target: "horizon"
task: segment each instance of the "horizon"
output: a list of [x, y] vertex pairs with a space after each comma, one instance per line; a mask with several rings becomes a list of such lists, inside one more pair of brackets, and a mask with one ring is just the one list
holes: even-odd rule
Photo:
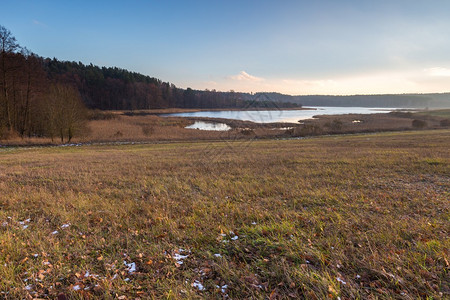
[[44, 57], [109, 67], [118, 67], [160, 79], [185, 89], [228, 91], [232, 90], [245, 93], [272, 92], [295, 96], [348, 96], [371, 95], [434, 94], [449, 93], [448, 84], [450, 77], [450, 42], [446, 37], [450, 24], [445, 12], [450, 8], [450, 2], [435, 0], [432, 4], [419, 1], [380, 1], [376, 2], [347, 0], [337, 3], [330, 1], [311, 3], [304, 1], [288, 1], [282, 5], [266, 1], [259, 2], [257, 7], [250, 2], [209, 3], [203, 0], [187, 4], [180, 1], [165, 3], [153, 3], [108, 1], [65, 3], [21, 1], [7, 1], [4, 5], [4, 17], [1, 23], [16, 37], [19, 44]]

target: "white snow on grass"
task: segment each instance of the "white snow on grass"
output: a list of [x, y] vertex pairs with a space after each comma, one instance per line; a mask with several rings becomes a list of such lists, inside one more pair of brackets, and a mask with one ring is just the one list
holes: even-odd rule
[[124, 264], [127, 266], [128, 270], [129, 273], [133, 273], [136, 272], [136, 263], [132, 262], [128, 263], [125, 261], [124, 260]]
[[228, 285], [224, 285], [222, 286], [216, 285], [216, 288], [221, 290], [221, 291], [224, 295], [226, 292], [227, 287], [228, 289]]
[[198, 290], [203, 291], [205, 289], [203, 285], [197, 280], [195, 280], [192, 284], [192, 286], [197, 288]]
[[182, 263], [183, 265], [183, 260], [185, 259], [190, 255], [183, 255], [176, 253], [173, 256], [173, 257], [176, 261], [177, 263], [181, 265]]
[[347, 284], [344, 280], [339, 277], [335, 278], [337, 279], [337, 281], [345, 285]]

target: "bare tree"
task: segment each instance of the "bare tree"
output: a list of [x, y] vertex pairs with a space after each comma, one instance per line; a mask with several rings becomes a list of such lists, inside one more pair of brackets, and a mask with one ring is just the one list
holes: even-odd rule
[[47, 85], [46, 79], [46, 75], [39, 58], [24, 47], [21, 53], [22, 60], [20, 74], [19, 90], [19, 98], [17, 99], [16, 116], [15, 128], [23, 138], [26, 133], [31, 134], [33, 123], [33, 117], [30, 113], [40, 105], [44, 90]]
[[3, 26], [0, 25], [0, 52], [3, 53], [10, 53], [14, 52], [18, 49], [20, 48], [17, 42], [15, 37], [13, 37], [10, 31]]
[[12, 117], [12, 112], [10, 94], [10, 90], [9, 73], [15, 68], [10, 62], [11, 54], [20, 48], [16, 40], [12, 35], [10, 31], [4, 27], [0, 25], [0, 75], [1, 79], [0, 81], [1, 87], [0, 104], [0, 118], [5, 119], [6, 127], [11, 131], [13, 122]]
[[87, 111], [77, 90], [70, 86], [61, 84], [54, 84], [50, 87], [45, 106], [45, 113], [47, 125], [47, 131], [52, 139], [56, 136], [59, 136], [62, 143], [66, 137], [68, 142], [70, 142], [74, 136], [80, 134], [85, 130]]

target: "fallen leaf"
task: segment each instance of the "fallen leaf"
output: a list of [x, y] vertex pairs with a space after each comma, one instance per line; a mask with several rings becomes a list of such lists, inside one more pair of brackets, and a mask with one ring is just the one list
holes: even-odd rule
[[28, 257], [26, 257], [20, 261], [20, 265], [21, 264], [25, 263], [28, 259]]
[[271, 300], [275, 299], [276, 295], [276, 289], [274, 289], [270, 294], [269, 299]]

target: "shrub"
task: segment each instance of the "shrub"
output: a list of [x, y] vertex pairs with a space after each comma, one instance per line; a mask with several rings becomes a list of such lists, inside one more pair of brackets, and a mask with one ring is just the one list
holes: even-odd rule
[[445, 119], [440, 121], [440, 126], [442, 127], [446, 127], [450, 126], [450, 119]]
[[428, 125], [427, 124], [425, 121], [417, 119], [414, 119], [412, 122], [412, 127], [415, 128], [422, 129], [420, 128], [424, 128]]
[[145, 136], [149, 136], [154, 132], [154, 128], [153, 127], [148, 125], [144, 125], [143, 127], [142, 125], [142, 131]]
[[322, 128], [318, 125], [310, 124], [308, 124], [303, 126], [294, 128], [293, 135], [294, 136], [313, 136], [322, 134], [323, 132]]
[[117, 115], [111, 112], [107, 112], [96, 109], [94, 110], [89, 111], [88, 118], [90, 120], [109, 120], [116, 119], [117, 117]]
[[343, 126], [343, 122], [339, 119], [334, 119], [331, 123], [329, 122], [324, 125], [334, 131], [339, 131], [341, 130]]
[[247, 128], [243, 128], [245, 129], [241, 129], [240, 132], [242, 134], [247, 136], [251, 135], [255, 135], [255, 133], [253, 129]]
[[112, 136], [115, 137], [122, 137], [123, 135], [123, 133], [119, 130]]
[[14, 130], [9, 130], [4, 127], [0, 127], [0, 139], [7, 140], [15, 139], [20, 137], [20, 135]]
[[293, 135], [294, 134], [295, 126], [294, 128], [290, 128], [286, 130], [285, 129], [285, 134], [289, 135]]

